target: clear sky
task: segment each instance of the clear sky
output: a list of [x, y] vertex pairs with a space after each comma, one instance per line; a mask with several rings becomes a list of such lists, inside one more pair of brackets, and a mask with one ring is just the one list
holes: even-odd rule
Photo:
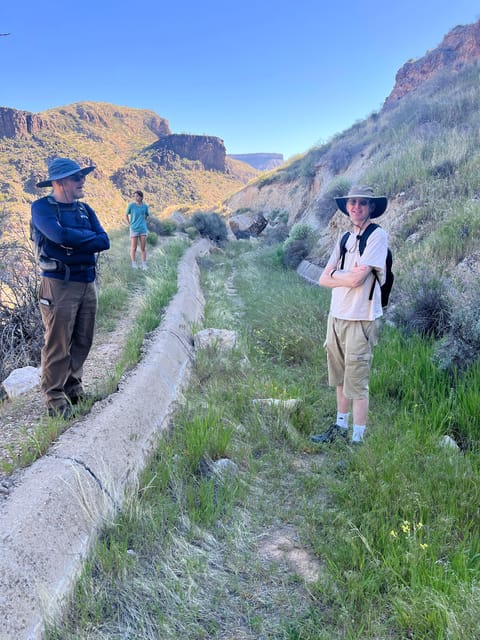
[[214, 135], [223, 139], [228, 153], [283, 152], [285, 159], [319, 144], [380, 108], [394, 85], [396, 72], [407, 60], [420, 57], [440, 44], [445, 34], [458, 24], [471, 24], [480, 19], [479, 0], [184, 0], [41, 0], [2, 0], [0, 8], [0, 33], [11, 33], [0, 39], [0, 105], [34, 112], [82, 101], [97, 101], [154, 111], [169, 121], [172, 132]]

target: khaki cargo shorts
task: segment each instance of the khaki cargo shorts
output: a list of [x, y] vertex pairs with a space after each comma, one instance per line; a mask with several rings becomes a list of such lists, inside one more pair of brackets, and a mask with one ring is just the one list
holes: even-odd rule
[[327, 336], [325, 344], [327, 355], [329, 385], [334, 386], [343, 385], [343, 394], [350, 399], [368, 398], [369, 393], [369, 380], [374, 348], [377, 343], [377, 321], [356, 321], [339, 319], [329, 316], [327, 327]]

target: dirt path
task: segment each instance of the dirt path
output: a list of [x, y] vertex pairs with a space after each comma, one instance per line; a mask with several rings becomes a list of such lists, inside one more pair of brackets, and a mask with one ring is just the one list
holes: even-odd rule
[[[139, 366], [121, 382], [119, 392], [96, 404], [87, 416], [74, 422], [47, 454], [26, 469], [17, 473], [9, 494], [0, 504], [0, 538], [2, 549], [0, 556], [0, 639], [33, 640], [41, 638], [43, 620], [57, 612], [63, 599], [70, 589], [95, 538], [97, 530], [117, 512], [128, 489], [134, 486], [160, 433], [166, 428], [178, 394], [187, 383], [193, 353], [192, 326], [200, 323], [203, 312], [203, 298], [200, 288], [196, 257], [209, 251], [208, 241], [199, 241], [188, 250], [178, 266], [178, 291], [167, 311], [163, 323], [149, 341], [148, 350]], [[119, 326], [116, 340], [95, 349], [104, 372], [106, 354], [113, 358], [121, 343]], [[94, 358], [87, 375], [93, 376]]]

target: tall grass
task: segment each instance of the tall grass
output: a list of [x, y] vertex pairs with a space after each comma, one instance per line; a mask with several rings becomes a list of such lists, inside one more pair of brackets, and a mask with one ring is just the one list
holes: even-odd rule
[[[478, 507], [480, 457], [475, 447], [463, 452], [440, 445], [442, 437], [464, 426], [477, 435], [479, 367], [454, 380], [434, 367], [432, 340], [403, 336], [395, 329], [384, 325], [374, 359], [371, 384], [371, 413], [366, 443], [358, 449], [342, 443], [322, 448], [311, 444], [307, 436], [330, 423], [335, 411], [334, 391], [327, 387], [323, 346], [329, 293], [301, 282], [295, 274], [282, 268], [275, 251], [237, 242], [224, 253], [202, 261], [202, 279], [207, 301], [205, 325], [238, 331], [238, 347], [229, 353], [213, 348], [198, 355], [188, 393], [124, 512], [104, 531], [76, 589], [68, 614], [50, 628], [46, 638], [233, 638], [325, 640], [371, 638], [461, 639], [478, 637], [480, 558]], [[260, 542], [275, 532], [293, 531], [298, 544], [319, 566], [318, 579], [307, 585], [297, 566], [262, 556]], [[300, 401], [294, 412], [251, 402], [256, 398], [295, 399]], [[228, 456], [237, 470], [225, 477], [212, 473], [212, 463]]]
[[[138, 362], [141, 356], [141, 349], [146, 335], [160, 325], [165, 309], [176, 292], [177, 284], [177, 264], [186, 247], [185, 241], [170, 240], [151, 254], [149, 263], [150, 269], [147, 276], [141, 271], [135, 271], [131, 269], [127, 243], [128, 239], [125, 234], [113, 233], [111, 240], [111, 249], [106, 256], [102, 256], [99, 265], [99, 302], [97, 320], [97, 331], [112, 332], [125, 314], [131, 315], [131, 328], [127, 333], [122, 354], [115, 366], [114, 370], [104, 372], [103, 378], [98, 381], [95, 388], [89, 391], [97, 398], [104, 397], [115, 391], [121, 376]], [[8, 474], [15, 468], [27, 466], [46, 452], [53, 442], [68, 426], [62, 419], [55, 418], [51, 419], [45, 418], [38, 423], [18, 445], [12, 462], [8, 461], [2, 462], [1, 469]], [[76, 413], [87, 412], [94, 400], [89, 400], [77, 406]], [[139, 308], [131, 314], [127, 307], [132, 304]]]

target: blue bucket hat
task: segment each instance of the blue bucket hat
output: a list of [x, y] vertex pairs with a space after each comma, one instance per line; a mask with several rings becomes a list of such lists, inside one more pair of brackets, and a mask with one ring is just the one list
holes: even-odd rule
[[388, 202], [387, 197], [383, 196], [375, 196], [372, 188], [365, 185], [358, 185], [351, 188], [348, 193], [347, 196], [334, 198], [339, 209], [348, 216], [348, 213], [346, 207], [347, 200], [351, 198], [362, 198], [370, 200], [375, 203], [375, 209], [370, 215], [371, 218], [375, 218], [381, 216], [386, 210]]
[[52, 181], [68, 177], [74, 174], [79, 173], [86, 175], [95, 169], [95, 166], [90, 166], [82, 168], [79, 166], [77, 162], [67, 158], [56, 158], [48, 165], [48, 179], [37, 183], [36, 187], [47, 187], [52, 186]]

